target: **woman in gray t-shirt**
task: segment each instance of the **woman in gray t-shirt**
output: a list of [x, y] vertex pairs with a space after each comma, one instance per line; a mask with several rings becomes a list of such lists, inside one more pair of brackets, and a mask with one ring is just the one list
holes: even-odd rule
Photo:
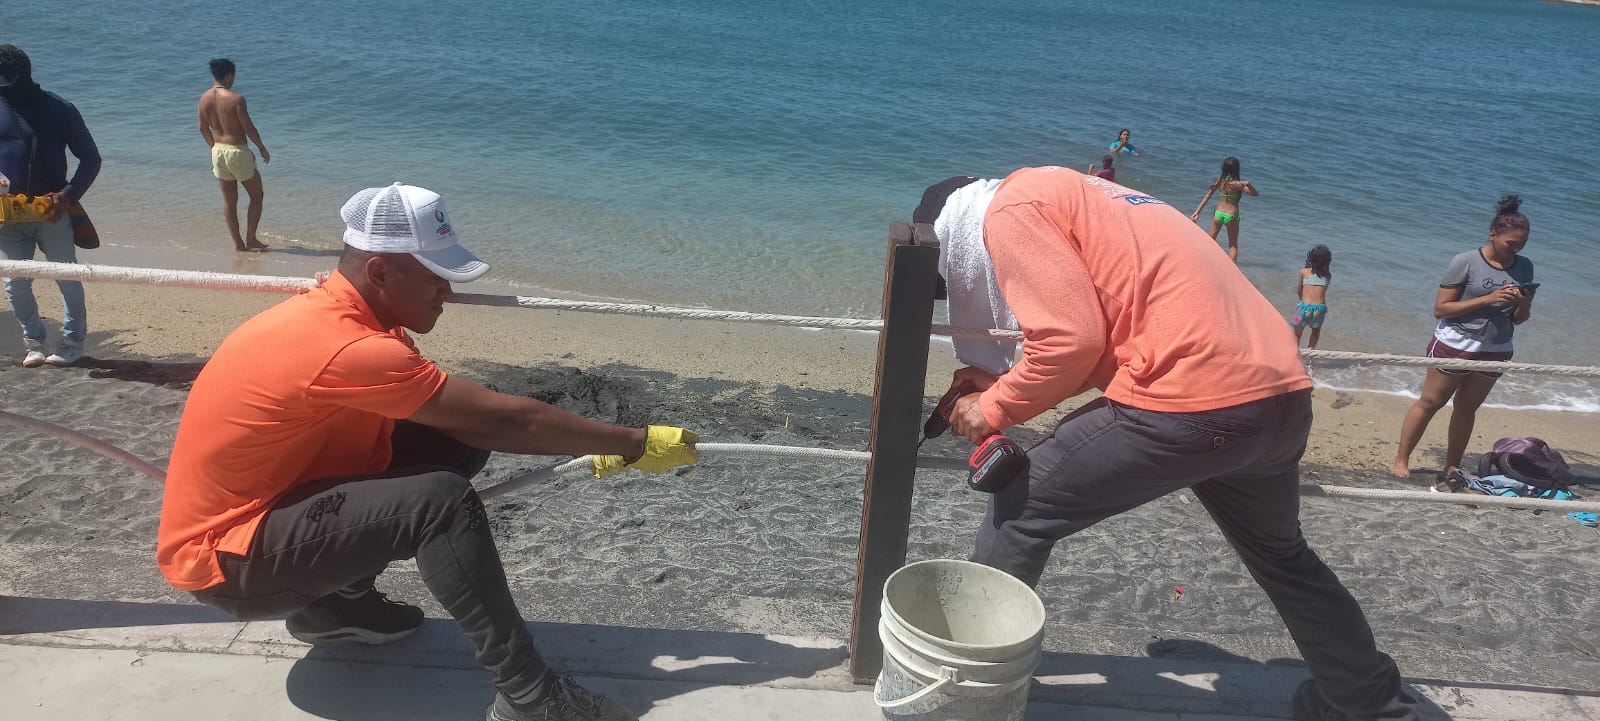
[[[1535, 287], [1532, 261], [1519, 255], [1528, 240], [1530, 226], [1527, 217], [1518, 211], [1521, 200], [1514, 194], [1500, 199], [1499, 210], [1490, 224], [1489, 243], [1454, 257], [1441, 280], [1433, 309], [1438, 322], [1427, 352], [1427, 357], [1503, 361], [1512, 359], [1514, 326], [1529, 319]], [[1409, 477], [1409, 458], [1435, 413], [1448, 402], [1453, 402], [1444, 468], [1433, 490], [1444, 491], [1459, 490], [1460, 483], [1450, 477], [1458, 471], [1474, 426], [1476, 412], [1500, 376], [1499, 372], [1429, 369], [1418, 400], [1408, 410], [1401, 429], [1399, 447], [1392, 471], [1395, 476]]]

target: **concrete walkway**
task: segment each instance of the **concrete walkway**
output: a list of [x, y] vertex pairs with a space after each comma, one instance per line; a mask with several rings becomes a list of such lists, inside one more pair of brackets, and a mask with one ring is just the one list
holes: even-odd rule
[[[337, 719], [341, 721], [430, 721], [479, 719], [492, 694], [486, 673], [476, 667], [464, 638], [450, 620], [429, 619], [417, 635], [389, 647], [309, 647], [288, 637], [279, 621], [240, 623], [199, 605], [0, 597], [0, 720], [21, 721], [114, 718], [132, 721], [186, 719]], [[536, 622], [532, 629], [554, 664], [655, 721], [721, 720], [814, 721], [879, 718], [870, 688], [851, 684], [843, 641], [832, 639]], [[1290, 718], [1287, 699], [1306, 672], [1295, 664], [1270, 665], [1048, 653], [1038, 673], [1027, 718], [1031, 721], [1251, 721]], [[1554, 721], [1600, 721], [1600, 693], [1505, 685], [1415, 681], [1430, 719]]]

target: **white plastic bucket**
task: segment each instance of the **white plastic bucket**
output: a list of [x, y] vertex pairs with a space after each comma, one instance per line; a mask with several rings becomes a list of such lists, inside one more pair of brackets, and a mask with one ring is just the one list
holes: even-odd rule
[[879, 631], [884, 647], [884, 661], [874, 696], [886, 719], [898, 721], [1020, 721], [1025, 710], [1030, 680], [1040, 658], [1044, 608], [1037, 594], [1023, 582], [998, 569], [967, 561], [933, 560], [909, 564], [891, 575], [885, 585]]

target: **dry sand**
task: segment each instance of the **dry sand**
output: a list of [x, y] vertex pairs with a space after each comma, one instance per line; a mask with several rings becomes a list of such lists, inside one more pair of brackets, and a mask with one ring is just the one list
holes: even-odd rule
[[[859, 523], [862, 466], [773, 459], [722, 459], [673, 475], [628, 474], [607, 482], [569, 477], [491, 503], [503, 556], [521, 604], [531, 620], [843, 636], [847, 631]], [[418, 339], [423, 352], [454, 373], [610, 421], [676, 423], [700, 430], [704, 440], [866, 449], [877, 335], [452, 305], [436, 331]], [[1304, 502], [1306, 535], [1364, 603], [1382, 644], [1414, 676], [1594, 689], [1600, 672], [1599, 532], [1556, 514], [1315, 498]], [[1276, 615], [1191, 497], [1181, 492], [1104, 523], [1061, 544], [1040, 587], [1051, 614], [1046, 648], [1058, 651], [1264, 660], [1295, 656]], [[88, 432], [164, 465], [188, 386], [206, 355], [236, 324], [279, 299], [275, 295], [103, 285], [90, 285], [91, 359], [74, 369], [20, 369], [21, 345], [9, 312], [0, 313], [0, 406]], [[161, 498], [155, 484], [117, 464], [45, 436], [7, 428], [0, 436], [0, 594], [187, 602], [162, 584], [148, 565]], [[1317, 391], [1315, 432], [1304, 465], [1308, 482], [1417, 490], [1425, 483], [1387, 477], [1395, 433], [1409, 399]], [[954, 472], [925, 471], [918, 475], [910, 558], [965, 557], [983, 505]], [[1504, 435], [1538, 435], [1566, 454], [1592, 494], [1600, 482], [1600, 429], [1589, 414], [1488, 410], [1481, 411], [1473, 452]], [[551, 460], [497, 454], [477, 483], [488, 486]], [[939, 395], [954, 365], [946, 345], [934, 343], [927, 394]], [[1425, 438], [1414, 465], [1437, 469], [1445, 425], [1442, 415]], [[385, 583], [409, 600], [424, 600], [422, 587], [401, 567]], [[39, 283], [40, 306], [56, 318], [60, 304], [51, 283]], [[929, 443], [924, 452], [962, 456], [964, 445], [947, 438]], [[126, 560], [91, 573], [72, 566], [95, 556]], [[1015, 432], [1024, 441], [1036, 438], [1058, 412]]]

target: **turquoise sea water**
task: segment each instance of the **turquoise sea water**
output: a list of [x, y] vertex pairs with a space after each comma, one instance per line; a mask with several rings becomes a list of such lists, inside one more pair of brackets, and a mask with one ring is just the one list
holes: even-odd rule
[[[1600, 261], [1600, 9], [1525, 0], [1321, 0], [969, 2], [731, 1], [536, 3], [399, 1], [369, 6], [290, 0], [217, 7], [213, 2], [77, 3], [10, 16], [2, 38], [30, 52], [40, 81], [81, 108], [107, 160], [87, 203], [111, 245], [162, 248], [198, 268], [231, 261], [205, 148], [194, 126], [194, 101], [209, 84], [206, 59], [228, 55], [274, 159], [263, 171], [269, 194], [263, 238], [299, 253], [261, 262], [271, 265], [337, 248], [339, 206], [355, 189], [404, 179], [445, 193], [463, 239], [496, 267], [492, 277], [560, 292], [753, 311], [860, 316], [877, 314], [887, 224], [908, 217], [924, 186], [955, 173], [997, 177], [1026, 164], [1089, 165], [1126, 126], [1142, 156], [1118, 158], [1119, 180], [1192, 211], [1224, 155], [1236, 155], [1263, 196], [1244, 201], [1240, 258], [1249, 277], [1288, 314], [1297, 270], [1311, 244], [1327, 243], [1336, 254], [1325, 348], [1420, 354], [1429, 335], [1436, 282], [1450, 256], [1482, 242], [1499, 195], [1520, 192], [1534, 229], [1528, 249], [1542, 283], [1533, 321], [1518, 331], [1519, 360], [1590, 365], [1600, 358], [1595, 270]], [[1600, 410], [1594, 385], [1510, 376], [1492, 399], [1507, 404]], [[1417, 371], [1321, 371], [1324, 384], [1401, 392], [1416, 388]]]

